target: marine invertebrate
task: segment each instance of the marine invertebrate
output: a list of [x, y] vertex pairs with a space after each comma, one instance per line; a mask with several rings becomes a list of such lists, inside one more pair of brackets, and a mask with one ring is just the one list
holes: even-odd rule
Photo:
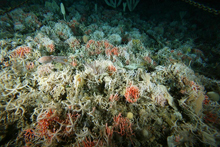
[[111, 43], [115, 45], [117, 45], [121, 44], [122, 39], [120, 35], [118, 34], [111, 34], [108, 39], [110, 43]]
[[107, 1], [109, 0], [105, 0], [105, 1], [107, 5], [112, 7], [115, 8], [119, 6], [121, 4], [122, 0], [119, 0], [117, 3], [116, 0], [115, 1], [111, 0]]
[[54, 68], [53, 64], [49, 63], [48, 63], [46, 64], [45, 64], [38, 66], [37, 70], [37, 74], [40, 76], [46, 75], [52, 72]]
[[6, 91], [11, 91], [9, 93], [5, 94], [3, 94], [3, 96], [7, 96], [7, 95], [19, 93], [19, 90], [22, 89], [28, 85], [28, 83], [26, 80], [24, 85], [23, 83], [23, 86], [19, 86], [22, 84], [20, 83], [14, 87], [13, 88], [9, 88], [5, 87]]
[[86, 44], [85, 46], [88, 54], [91, 55], [96, 55], [101, 54], [104, 50], [104, 42], [102, 39], [101, 41], [89, 40]]
[[139, 92], [140, 94], [138, 87], [131, 85], [131, 86], [126, 88], [126, 90], [125, 95], [124, 95], [127, 101], [131, 103], [132, 103], [136, 102], [139, 97]]
[[82, 141], [82, 142], [84, 145], [84, 147], [91, 147], [95, 146], [95, 142], [90, 139], [92, 138], [87, 139], [87, 138], [86, 136], [85, 140]]
[[131, 139], [130, 137], [133, 135], [134, 135], [132, 128], [132, 124], [128, 118], [122, 117], [121, 113], [119, 113], [117, 117], [116, 115], [114, 118], [114, 122], [113, 126], [115, 131], [116, 132], [122, 136], [125, 135], [127, 135], [125, 136]]
[[66, 117], [60, 117], [57, 111], [53, 109], [46, 109], [48, 110], [44, 110], [38, 114], [37, 118], [37, 122], [35, 127], [33, 128], [29, 128], [23, 131], [24, 139], [26, 145], [30, 143], [40, 143], [44, 142], [47, 145], [51, 145], [54, 140], [57, 140], [59, 143], [63, 139], [70, 136], [74, 131], [74, 126], [76, 125], [77, 121], [80, 116], [78, 113], [74, 113], [68, 112], [66, 113]]
[[107, 143], [108, 145], [113, 136], [113, 131], [114, 133], [113, 128], [112, 126], [108, 126], [107, 122], [106, 124], [105, 131], [107, 138]]
[[121, 113], [117, 114], [119, 115], [114, 116], [113, 121], [114, 121], [112, 126], [108, 126], [107, 122], [105, 126], [105, 131], [107, 144], [110, 145], [112, 142], [111, 141], [113, 137], [114, 133], [115, 131], [115, 133], [120, 135], [123, 136], [125, 135], [127, 139], [128, 137], [132, 142], [131, 136], [136, 135], [133, 132], [132, 128], [132, 124], [129, 119], [130, 118], [123, 117]]
[[116, 67], [113, 65], [109, 65], [108, 68], [110, 77], [114, 72], [118, 71], [117, 70]]
[[34, 67], [34, 63], [32, 62], [28, 62], [26, 65], [26, 69], [29, 70], [33, 69]]
[[55, 51], [55, 47], [54, 43], [52, 43], [46, 46], [49, 50], [50, 54], [51, 53]]
[[107, 47], [106, 46], [105, 53], [108, 57], [109, 56], [113, 55], [118, 56], [119, 55], [119, 51], [118, 47], [109, 48]]
[[111, 94], [109, 98], [110, 102], [118, 101], [119, 99], [117, 92], [115, 95]]
[[27, 128], [29, 129], [24, 130], [24, 136], [25, 144], [28, 145], [32, 145], [33, 143], [29, 141], [34, 140], [35, 136], [35, 135], [34, 131], [30, 128]]
[[71, 48], [74, 50], [80, 47], [80, 41], [75, 38], [76, 37], [71, 36], [70, 38], [65, 41], [67, 44], [68, 42], [68, 44], [70, 47]]
[[106, 69], [104, 66], [106, 65], [102, 63], [104, 62], [98, 61], [94, 61], [94, 62], [86, 64], [85, 67], [86, 71], [85, 69], [86, 73], [90, 72], [95, 75], [100, 75], [104, 73], [105, 73]]
[[13, 51], [12, 50], [11, 57], [18, 57], [23, 58], [24, 57], [31, 52], [31, 48], [27, 46], [20, 46], [18, 47], [14, 50]]
[[210, 123], [219, 124], [220, 119], [219, 118], [218, 114], [217, 114], [214, 112], [205, 112], [205, 115], [204, 120], [206, 123]]
[[169, 105], [175, 109], [176, 109], [173, 99], [173, 98], [169, 93], [166, 87], [167, 86], [161, 85], [157, 85], [154, 89], [154, 94], [152, 95], [152, 99], [163, 107], [168, 103]]

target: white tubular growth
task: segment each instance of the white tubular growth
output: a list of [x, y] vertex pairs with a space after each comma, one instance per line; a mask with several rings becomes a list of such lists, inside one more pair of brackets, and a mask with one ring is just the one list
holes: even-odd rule
[[141, 0], [127, 0], [127, 4], [130, 11], [133, 11], [139, 2]]
[[122, 0], [119, 0], [117, 4], [117, 0], [105, 0], [105, 1], [107, 5], [112, 7], [115, 8], [117, 7], [121, 4]]
[[64, 18], [65, 22], [66, 21], [65, 14], [66, 16], [65, 8], [63, 3], [60, 3], [61, 13], [63, 14]]

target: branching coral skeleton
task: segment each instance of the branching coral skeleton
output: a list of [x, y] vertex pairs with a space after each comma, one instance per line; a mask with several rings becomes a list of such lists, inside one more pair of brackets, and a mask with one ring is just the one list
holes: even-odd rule
[[81, 138], [86, 136], [90, 134], [89, 129], [88, 128], [84, 126], [82, 130], [81, 130], [79, 134], [78, 133], [74, 133], [76, 134], [76, 138]]
[[22, 106], [21, 105], [21, 104], [16, 105], [15, 103], [11, 103], [11, 99], [10, 101], [5, 108], [5, 110], [9, 111], [13, 110], [17, 110], [15, 112], [16, 115], [19, 114], [19, 110], [22, 110], [22, 115], [23, 117], [25, 112], [26, 112], [24, 107]]
[[71, 133], [69, 132], [73, 131], [74, 128], [76, 124], [77, 123], [80, 116], [81, 115], [77, 115], [77, 117], [75, 121], [73, 122], [72, 118], [70, 113], [67, 113], [67, 115], [70, 121], [71, 125], [65, 125], [67, 126], [65, 127], [70, 129], [67, 129], [67, 133]]
[[26, 84], [20, 87], [19, 87], [21, 83], [20, 82], [17, 86], [16, 84], [16, 87], [12, 89], [8, 88], [5, 86], [5, 89], [10, 91], [12, 92], [10, 92], [5, 95], [4, 93], [3, 96], [7, 96], [11, 94], [15, 94], [20, 92], [18, 90], [22, 89], [28, 85], [28, 83], [26, 80]]
[[55, 111], [56, 108], [55, 103], [52, 101], [53, 102], [49, 103], [49, 106], [46, 106], [42, 103], [40, 103], [39, 107], [34, 109], [34, 111], [32, 115], [31, 116], [31, 120], [34, 121], [35, 119], [35, 117], [37, 117], [37, 121], [38, 120], [43, 118], [38, 117], [42, 115], [44, 111], [46, 111], [50, 109], [54, 109]]
[[[188, 123], [185, 128], [196, 136], [196, 134], [192, 133], [196, 130], [199, 130], [206, 134], [206, 135], [209, 139], [210, 136], [212, 139], [212, 136], [220, 136], [220, 133], [216, 130], [210, 127], [201, 120], [199, 116], [194, 113], [193, 109], [189, 107], [189, 106], [184, 103], [181, 104], [183, 105], [187, 108], [186, 109], [191, 116], [192, 119], [196, 121], [195, 125], [194, 127], [191, 123], [190, 126]], [[174, 128], [176, 127], [177, 129], [178, 125], [176, 124], [177, 120], [175, 123], [175, 125], [171, 128], [175, 127]], [[205, 142], [201, 140], [199, 140], [202, 142]], [[180, 127], [183, 128], [183, 127], [184, 126]]]

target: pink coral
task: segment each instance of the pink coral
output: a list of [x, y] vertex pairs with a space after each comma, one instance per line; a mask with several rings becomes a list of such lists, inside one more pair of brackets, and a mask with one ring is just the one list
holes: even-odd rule
[[139, 97], [139, 92], [140, 94], [138, 87], [134, 86], [131, 86], [127, 88], [126, 89], [125, 95], [124, 95], [127, 101], [131, 103], [136, 102]]

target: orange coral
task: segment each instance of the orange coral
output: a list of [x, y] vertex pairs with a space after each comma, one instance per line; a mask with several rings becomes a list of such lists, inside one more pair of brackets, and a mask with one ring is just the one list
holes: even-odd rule
[[117, 117], [116, 115], [114, 118], [114, 124], [113, 126], [117, 133], [121, 135], [121, 136], [126, 135], [126, 137], [130, 137], [129, 138], [133, 135], [134, 135], [132, 128], [132, 124], [128, 118], [126, 118], [122, 117], [121, 113], [119, 113]]
[[21, 57], [21, 58], [25, 56], [25, 55], [30, 53], [31, 52], [31, 48], [26, 46], [22, 47], [22, 46], [18, 47], [11, 53], [12, 58], [13, 57]]
[[65, 138], [71, 136], [74, 132], [73, 128], [76, 124], [77, 119], [81, 116], [80, 115], [76, 113], [67, 113], [65, 118], [59, 117], [56, 111], [50, 109], [43, 112], [38, 116], [36, 125], [34, 128], [30, 128], [24, 131], [24, 140], [26, 144], [27, 145], [34, 142], [39, 141], [43, 141], [48, 145], [50, 145], [54, 139], [55, 140], [60, 141]]
[[140, 94], [138, 87], [134, 86], [131, 86], [127, 88], [126, 89], [125, 95], [124, 95], [127, 101], [131, 103], [136, 102], [139, 97], [139, 92]]
[[116, 67], [113, 65], [109, 65], [108, 67], [109, 75], [111, 76], [113, 73], [117, 71]]

